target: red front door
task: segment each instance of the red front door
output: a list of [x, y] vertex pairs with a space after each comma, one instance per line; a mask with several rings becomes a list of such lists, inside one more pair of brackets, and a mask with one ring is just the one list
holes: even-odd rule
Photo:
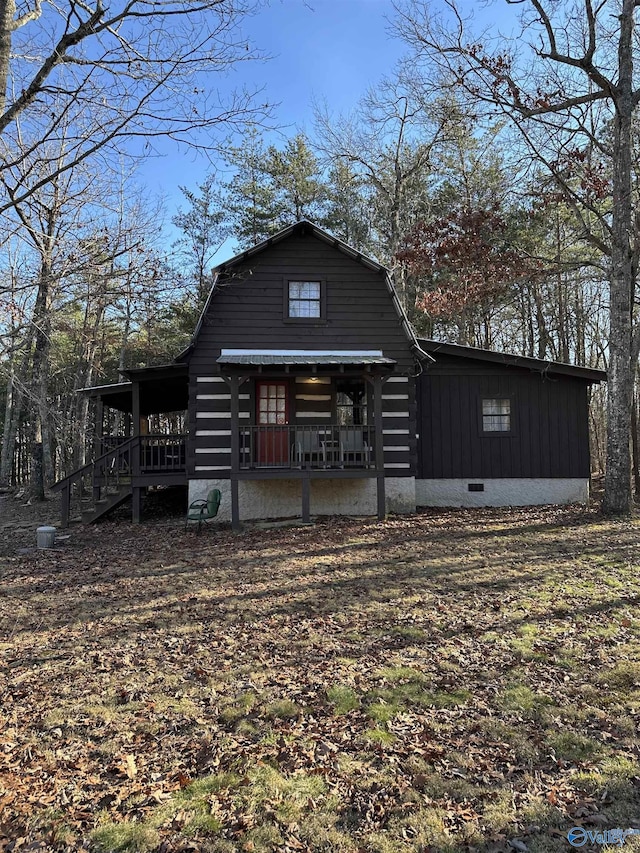
[[256, 383], [257, 417], [257, 424], [264, 429], [258, 430], [258, 464], [265, 467], [289, 465], [289, 431], [286, 427], [289, 422], [288, 384], [284, 382], [262, 381]]

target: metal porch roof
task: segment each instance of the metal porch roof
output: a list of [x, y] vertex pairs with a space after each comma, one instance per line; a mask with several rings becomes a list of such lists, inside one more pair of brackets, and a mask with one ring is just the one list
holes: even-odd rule
[[257, 365], [268, 364], [272, 365], [287, 364], [312, 365], [331, 364], [393, 364], [397, 363], [391, 358], [387, 358], [382, 354], [382, 350], [301, 350], [288, 349], [284, 350], [270, 349], [259, 350], [243, 349], [223, 349], [218, 360], [218, 364], [252, 364]]
[[252, 353], [254, 354], [223, 354], [216, 361], [221, 364], [252, 365], [307, 365], [311, 366], [324, 365], [392, 365], [396, 363], [393, 359], [382, 356], [343, 354], [320, 354], [316, 355], [302, 354], [298, 355], [284, 354]]

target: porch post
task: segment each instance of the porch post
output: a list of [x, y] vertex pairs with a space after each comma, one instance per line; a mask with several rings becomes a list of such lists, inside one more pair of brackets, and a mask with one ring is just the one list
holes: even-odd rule
[[134, 486], [132, 489], [132, 522], [135, 524], [139, 524], [141, 519], [141, 510], [142, 488], [138, 486]]
[[[132, 436], [138, 439], [131, 448], [131, 475], [133, 479], [140, 475], [140, 458], [141, 450], [139, 438], [140, 436], [140, 385], [135, 380], [132, 384]], [[132, 522], [136, 524], [140, 523], [141, 513], [141, 504], [142, 492], [141, 487], [132, 483]]]
[[132, 437], [140, 437], [140, 423], [141, 419], [140, 406], [140, 386], [138, 382], [134, 381], [132, 384]]
[[61, 527], [66, 529], [69, 525], [70, 505], [70, 484], [68, 480], [66, 484], [63, 488], [61, 496]]
[[[95, 461], [103, 452], [104, 413], [104, 406], [102, 396], [97, 396], [95, 406], [95, 416], [94, 449], [93, 457]], [[96, 472], [94, 467], [93, 478], [93, 499], [96, 503], [100, 498], [100, 488], [96, 481]]]
[[94, 459], [102, 455], [103, 451], [104, 419], [104, 406], [102, 397], [98, 396], [96, 399], [95, 410], [95, 436]]
[[239, 378], [236, 374], [229, 377], [229, 383], [231, 395], [231, 403], [230, 407], [231, 415], [231, 470], [230, 474], [231, 484], [231, 501], [232, 529], [237, 532], [240, 528], [239, 505], [239, 485], [238, 481], [240, 448], [239, 425]]
[[377, 514], [379, 520], [383, 520], [386, 516], [385, 476], [384, 471], [384, 443], [382, 409], [382, 389], [383, 381], [382, 376], [376, 375], [373, 380], [374, 400], [375, 447], [377, 490]]
[[310, 523], [310, 474], [307, 472], [302, 475], [302, 523]]

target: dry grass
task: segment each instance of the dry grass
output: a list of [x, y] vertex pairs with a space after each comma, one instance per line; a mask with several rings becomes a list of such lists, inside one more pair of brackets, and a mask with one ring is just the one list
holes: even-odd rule
[[383, 522], [331, 521], [309, 528], [185, 534], [177, 521], [135, 527], [112, 523], [76, 532], [63, 550], [4, 559], [0, 564], [0, 849], [14, 849], [18, 837], [42, 850], [149, 851], [334, 851], [338, 853], [413, 853], [511, 850], [513, 840], [535, 853], [569, 850], [565, 832], [576, 824], [595, 830], [638, 826], [640, 811], [637, 726], [640, 712], [639, 521], [611, 522], [587, 511], [546, 509], [530, 511], [443, 511]]

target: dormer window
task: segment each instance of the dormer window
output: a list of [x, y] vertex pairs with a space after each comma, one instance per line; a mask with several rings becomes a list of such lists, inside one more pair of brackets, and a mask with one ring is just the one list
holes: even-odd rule
[[323, 318], [322, 281], [297, 281], [288, 281], [287, 306], [287, 318], [296, 319], [306, 320]]

